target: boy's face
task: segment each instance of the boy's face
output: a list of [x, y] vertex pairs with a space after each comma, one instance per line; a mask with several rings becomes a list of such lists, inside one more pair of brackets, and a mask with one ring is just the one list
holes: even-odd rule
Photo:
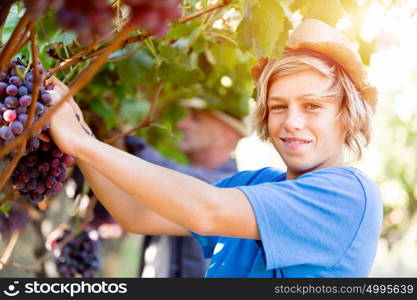
[[345, 133], [341, 118], [336, 119], [340, 109], [341, 101], [336, 95], [328, 96], [333, 81], [317, 71], [311, 70], [307, 70], [280, 77], [273, 80], [268, 92], [267, 106], [268, 110], [268, 133], [272, 143], [287, 166], [287, 179], [294, 179], [303, 174], [320, 168], [343, 165], [343, 148]]

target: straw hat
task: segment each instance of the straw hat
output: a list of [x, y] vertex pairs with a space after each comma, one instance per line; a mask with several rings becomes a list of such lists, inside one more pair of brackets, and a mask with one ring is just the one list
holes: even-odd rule
[[[334, 28], [319, 20], [315, 19], [304, 19], [300, 25], [293, 30], [288, 39], [286, 48], [294, 50], [303, 49], [309, 49], [321, 53], [337, 62], [349, 75], [356, 88], [361, 94], [363, 99], [375, 110], [377, 102], [377, 89], [369, 83], [366, 71], [359, 54], [355, 48], [353, 43], [342, 34]], [[257, 65], [252, 71], [252, 77], [257, 80], [267, 62], [266, 58], [260, 58]]]
[[211, 115], [226, 124], [232, 128], [243, 137], [248, 136], [248, 130], [243, 121], [242, 120], [220, 110], [208, 107], [207, 101], [201, 98], [195, 97], [190, 99], [184, 99], [180, 101], [180, 105], [184, 107], [207, 111], [211, 113]]

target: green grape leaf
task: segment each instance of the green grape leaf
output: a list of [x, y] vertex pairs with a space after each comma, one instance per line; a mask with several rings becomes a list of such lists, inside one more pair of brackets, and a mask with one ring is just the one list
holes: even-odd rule
[[335, 26], [337, 22], [341, 19], [346, 12], [341, 4], [339, 0], [317, 0], [313, 1], [309, 1], [310, 5], [308, 9], [303, 16], [306, 18], [314, 18], [319, 19], [327, 23], [332, 26]]
[[67, 46], [73, 43], [76, 39], [77, 37], [75, 33], [73, 32], [63, 32], [58, 35], [55, 36], [51, 39], [50, 40], [51, 43], [61, 43], [64, 45], [62, 46]]
[[122, 119], [126, 121], [133, 126], [138, 124], [144, 120], [150, 107], [150, 106], [149, 102], [141, 100], [134, 101], [130, 100], [126, 100], [122, 102], [120, 111], [120, 115]]
[[244, 3], [244, 17], [237, 29], [237, 34], [240, 45], [244, 50], [248, 50], [257, 56], [262, 56], [273, 57], [274, 55], [273, 51], [283, 29], [284, 21], [284, 14], [278, 0], [261, 0], [259, 1], [248, 1]]
[[200, 80], [203, 76], [202, 72], [198, 68], [195, 55], [188, 55], [184, 52], [179, 49], [174, 47], [161, 44], [158, 48], [162, 63], [158, 69], [157, 74], [161, 77], [174, 84], [181, 85], [186, 85]]
[[136, 86], [142, 84], [151, 83], [155, 81], [154, 60], [147, 50], [143, 49], [133, 55], [117, 63], [116, 67], [118, 75], [119, 75], [120, 83], [124, 85], [132, 85]]

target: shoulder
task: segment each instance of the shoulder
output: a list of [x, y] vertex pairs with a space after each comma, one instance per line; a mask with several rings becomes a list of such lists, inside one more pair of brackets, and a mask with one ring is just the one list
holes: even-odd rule
[[285, 178], [285, 172], [272, 167], [266, 167], [261, 169], [255, 170], [248, 170], [239, 172], [216, 183], [215, 185], [219, 187], [230, 187], [242, 185], [250, 185], [262, 183], [282, 180], [282, 178]]
[[304, 174], [295, 180], [295, 181], [315, 183], [320, 184], [320, 186], [332, 189], [332, 188], [340, 190], [341, 189], [352, 190], [356, 192], [356, 193], [375, 196], [379, 196], [379, 191], [377, 186], [371, 178], [363, 172], [353, 167], [347, 166], [341, 167], [330, 167], [317, 170]]

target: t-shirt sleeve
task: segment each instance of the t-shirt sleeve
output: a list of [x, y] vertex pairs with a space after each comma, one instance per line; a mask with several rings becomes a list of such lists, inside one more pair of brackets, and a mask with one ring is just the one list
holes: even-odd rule
[[[207, 258], [211, 258], [212, 256], [219, 237], [217, 236], [203, 236], [191, 231], [189, 232], [197, 239], [201, 246], [203, 250], [204, 257]], [[213, 184], [214, 186], [219, 187], [224, 187], [233, 186], [237, 184], [241, 179], [242, 181], [242, 177], [247, 177], [251, 172], [244, 171], [225, 178]]]
[[328, 168], [305, 174], [294, 180], [278, 182], [272, 182], [239, 187], [246, 195], [254, 211], [262, 243], [266, 257], [267, 269], [272, 269], [301, 264], [314, 264], [329, 267], [338, 262], [352, 242], [360, 225], [365, 210], [366, 198], [362, 185], [355, 175], [346, 170], [338, 168]]
[[217, 243], [218, 237], [219, 236], [203, 236], [191, 231], [189, 232], [197, 239], [200, 244], [201, 248], [202, 246], [203, 254], [204, 258], [211, 258], [213, 255], [214, 250]]

